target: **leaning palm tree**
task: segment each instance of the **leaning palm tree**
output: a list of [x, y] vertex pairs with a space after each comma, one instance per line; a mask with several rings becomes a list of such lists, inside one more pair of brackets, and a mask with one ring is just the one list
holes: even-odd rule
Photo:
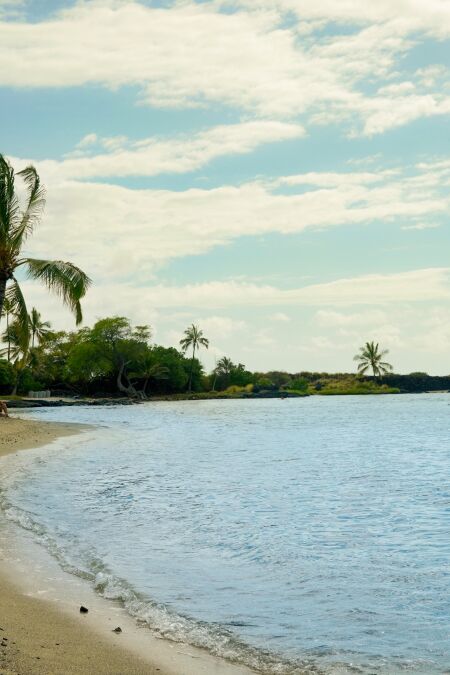
[[192, 388], [192, 382], [193, 368], [195, 356], [195, 352], [202, 346], [208, 349], [209, 345], [209, 340], [203, 336], [203, 332], [199, 327], [193, 324], [184, 331], [184, 337], [179, 341], [184, 354], [192, 346], [192, 355], [190, 367], [190, 372], [188, 386], [188, 391], [190, 392]]
[[29, 316], [29, 328], [32, 342], [31, 346], [34, 348], [36, 339], [40, 342], [49, 333], [51, 326], [50, 322], [42, 320], [40, 312], [34, 307], [33, 307]]
[[[16, 174], [8, 161], [0, 153], [0, 319], [3, 313], [5, 299], [9, 300], [13, 311], [21, 325], [24, 334], [30, 334], [27, 330], [29, 319], [25, 301], [16, 276], [18, 270], [24, 269], [29, 278], [42, 282], [50, 290], [56, 292], [75, 315], [77, 325], [82, 322], [82, 314], [80, 301], [85, 294], [91, 282], [86, 274], [70, 262], [43, 260], [22, 256], [22, 250], [27, 239], [32, 233], [42, 213], [45, 202], [45, 192], [34, 166], [29, 166]], [[16, 190], [15, 180], [18, 176], [25, 184], [25, 202], [23, 207]]]
[[374, 377], [380, 377], [393, 371], [392, 365], [382, 360], [389, 352], [389, 350], [385, 350], [379, 351], [379, 344], [372, 341], [365, 343], [364, 347], [361, 347], [359, 352], [353, 359], [358, 362], [358, 373], [364, 375], [371, 368]]

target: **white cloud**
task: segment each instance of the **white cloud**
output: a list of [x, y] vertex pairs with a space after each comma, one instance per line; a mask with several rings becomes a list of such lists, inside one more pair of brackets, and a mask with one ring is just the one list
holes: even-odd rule
[[[292, 234], [301, 232], [308, 228], [327, 228], [349, 224], [406, 221], [414, 225], [443, 214], [450, 206], [448, 196], [440, 192], [450, 174], [450, 167], [429, 167], [409, 175], [394, 171], [372, 175], [367, 173], [313, 174], [283, 178], [275, 181], [245, 183], [239, 186], [224, 186], [212, 189], [190, 189], [183, 191], [129, 189], [121, 186], [66, 180], [57, 173], [49, 171], [47, 162], [38, 163], [37, 167], [48, 187], [47, 209], [36, 236], [29, 240], [29, 253], [46, 258], [51, 250], [56, 256], [77, 261], [96, 281], [135, 278], [141, 283], [152, 280], [157, 270], [171, 259], [206, 253], [215, 247], [226, 245], [243, 236], [261, 236], [269, 233]], [[294, 187], [306, 182], [311, 189], [283, 193], [284, 186]], [[23, 167], [24, 161], [12, 160], [16, 169]]]
[[320, 326], [333, 328], [350, 327], [371, 327], [387, 322], [387, 315], [383, 310], [371, 309], [362, 312], [352, 313], [344, 313], [333, 310], [319, 310], [315, 316], [315, 320]]
[[[177, 320], [184, 324], [197, 320], [204, 330], [217, 341], [234, 336], [246, 328], [246, 322], [239, 318], [214, 314], [209, 317], [199, 318], [198, 311], [246, 308], [294, 306], [299, 307], [328, 307], [333, 309], [319, 311], [315, 319], [324, 328], [341, 330], [341, 336], [358, 335], [366, 320], [369, 328], [381, 328], [389, 324], [389, 318], [383, 314], [386, 308], [398, 304], [450, 300], [450, 270], [437, 268], [382, 275], [368, 275], [290, 289], [281, 289], [273, 286], [231, 281], [202, 283], [177, 286], [158, 284], [151, 286], [139, 286], [134, 283], [124, 284], [104, 283], [93, 286], [83, 302], [85, 319], [88, 324], [105, 315], [128, 315], [135, 323], [151, 323], [160, 318], [159, 310], [183, 308], [183, 317]], [[35, 305], [59, 327], [73, 327], [73, 321], [67, 309], [61, 309], [60, 300], [48, 294], [46, 290], [35, 283], [23, 282], [23, 287], [29, 306]], [[346, 319], [344, 313], [336, 311], [336, 307], [344, 308], [353, 306], [366, 306], [371, 308]]]
[[250, 283], [229, 281], [186, 285], [182, 287], [157, 285], [140, 290], [149, 305], [156, 307], [176, 307], [181, 306], [219, 308], [221, 307], [287, 305], [317, 306], [324, 305], [346, 306], [357, 305], [382, 305], [401, 302], [419, 302], [450, 299], [449, 270], [445, 268], [433, 268], [395, 274], [375, 275], [368, 275], [286, 290], [267, 285], [258, 285]]
[[81, 139], [77, 145], [77, 148], [86, 148], [90, 146], [95, 145], [98, 141], [98, 137], [96, 133], [91, 133], [86, 135]]
[[[164, 173], [183, 173], [197, 170], [218, 157], [250, 153], [260, 145], [299, 138], [305, 134], [304, 129], [300, 125], [261, 120], [231, 125], [221, 125], [190, 136], [175, 136], [169, 139], [148, 138], [131, 144], [125, 136], [101, 138], [93, 132], [87, 135], [78, 143], [76, 152], [68, 155], [63, 161], [47, 160], [39, 162], [41, 173], [51, 180], [75, 179], [79, 180], [96, 177], [127, 176], [152, 176]], [[79, 151], [91, 151], [96, 146], [108, 151], [102, 154], [86, 154]]]
[[238, 320], [225, 316], [210, 316], [206, 317], [199, 317], [194, 323], [198, 324], [209, 339], [219, 341], [230, 337], [247, 328], [246, 322], [242, 320]]
[[[158, 107], [184, 107], [222, 104], [265, 118], [295, 118], [306, 115], [312, 122], [325, 123], [343, 120], [351, 124], [353, 133], [375, 134], [424, 116], [449, 114], [450, 98], [441, 82], [447, 75], [439, 63], [434, 70], [401, 76], [401, 57], [417, 44], [419, 36], [450, 37], [449, 7], [447, 1], [404, 0], [363, 3], [356, 0], [318, 2], [311, 0], [273, 0], [230, 2], [241, 11], [220, 12], [219, 7], [230, 3], [211, 2], [207, 3], [182, 2], [165, 9], [145, 6], [137, 2], [92, 1], [77, 4], [49, 20], [36, 23], [2, 23], [1, 28], [0, 56], [2, 64], [0, 84], [17, 87], [61, 87], [91, 84], [114, 88], [132, 84], [140, 88], [141, 102]], [[332, 22], [352, 25], [356, 29], [350, 34], [325, 35], [314, 31]], [[371, 94], [360, 84], [379, 82], [379, 88]], [[286, 12], [298, 15], [298, 23], [285, 24]]]
[[269, 316], [269, 320], [272, 321], [278, 322], [287, 323], [291, 321], [290, 317], [286, 314], [282, 312], [277, 312]]
[[418, 30], [426, 31], [431, 34], [440, 37], [450, 32], [450, 8], [447, 0], [377, 0], [377, 2], [361, 2], [361, 0], [322, 0], [318, 3], [314, 0], [304, 0], [300, 3], [296, 0], [217, 0], [217, 4], [221, 6], [238, 6], [253, 10], [270, 9], [276, 9], [280, 12], [289, 12], [295, 14], [300, 21], [317, 20], [322, 24], [334, 22], [364, 26], [373, 23], [380, 24], [394, 22], [399, 32]]
[[417, 230], [419, 231], [429, 229], [433, 229], [439, 227], [439, 223], [425, 222], [419, 222], [421, 223], [417, 223], [409, 225], [402, 226], [402, 228], [401, 229], [406, 231], [411, 230]]

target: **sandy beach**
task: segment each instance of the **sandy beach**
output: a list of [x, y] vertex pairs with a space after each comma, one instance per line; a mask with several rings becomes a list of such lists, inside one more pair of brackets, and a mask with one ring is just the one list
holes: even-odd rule
[[24, 420], [13, 416], [8, 418], [0, 418], [0, 457], [22, 450], [45, 445], [60, 437], [73, 435], [79, 432], [80, 426], [78, 425], [66, 424], [44, 423], [32, 420]]
[[[92, 611], [86, 615], [79, 614], [79, 604], [64, 602], [59, 607], [49, 599], [43, 600], [38, 595], [37, 581], [31, 573], [28, 579], [27, 565], [13, 560], [0, 547], [0, 675], [26, 675], [30, 674], [59, 675], [74, 673], [116, 675], [196, 675], [200, 673], [207, 675], [245, 675], [250, 670], [229, 664], [202, 651], [189, 648], [189, 655], [183, 655], [183, 649], [151, 636], [150, 631], [137, 633], [132, 637], [134, 621], [126, 615], [121, 618], [124, 634], [114, 635], [108, 614], [115, 615], [111, 604], [95, 597], [94, 592], [86, 586], [86, 593], [92, 603]], [[12, 417], [8, 419], [0, 418], [0, 456], [45, 445], [60, 437], [74, 435], [83, 427], [76, 425], [49, 423]], [[103, 603], [106, 611], [95, 613], [95, 603]], [[39, 588], [45, 587], [53, 573], [49, 573], [48, 579], [39, 579]], [[127, 632], [131, 641], [127, 641]]]

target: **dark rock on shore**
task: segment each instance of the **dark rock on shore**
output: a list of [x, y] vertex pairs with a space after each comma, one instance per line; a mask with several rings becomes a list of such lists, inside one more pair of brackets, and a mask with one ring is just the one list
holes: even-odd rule
[[126, 398], [121, 398], [119, 399], [75, 399], [71, 400], [65, 399], [16, 399], [8, 400], [7, 403], [9, 409], [28, 409], [46, 407], [87, 406], [106, 406], [129, 405], [134, 405], [141, 402], [139, 401]]

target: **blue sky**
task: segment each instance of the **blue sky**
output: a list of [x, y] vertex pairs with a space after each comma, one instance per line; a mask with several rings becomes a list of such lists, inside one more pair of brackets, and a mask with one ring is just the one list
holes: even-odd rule
[[[167, 1], [97, 0], [75, 1], [0, 0], [0, 149], [18, 169], [33, 161], [47, 186], [47, 208], [39, 229], [29, 244], [30, 254], [74, 260], [88, 272], [96, 282], [84, 305], [88, 324], [101, 316], [119, 314], [153, 325], [156, 341], [176, 345], [186, 325], [197, 321], [211, 340], [211, 350], [203, 356], [207, 367], [224, 354], [255, 369], [352, 371], [352, 357], [364, 341], [375, 339], [387, 348], [398, 372], [450, 373], [449, 199], [450, 171], [450, 49], [450, 8], [445, 0], [380, 0], [376, 3], [359, 0], [255, 0]], [[27, 297], [59, 328], [72, 328], [70, 315], [40, 289], [27, 283]]]

